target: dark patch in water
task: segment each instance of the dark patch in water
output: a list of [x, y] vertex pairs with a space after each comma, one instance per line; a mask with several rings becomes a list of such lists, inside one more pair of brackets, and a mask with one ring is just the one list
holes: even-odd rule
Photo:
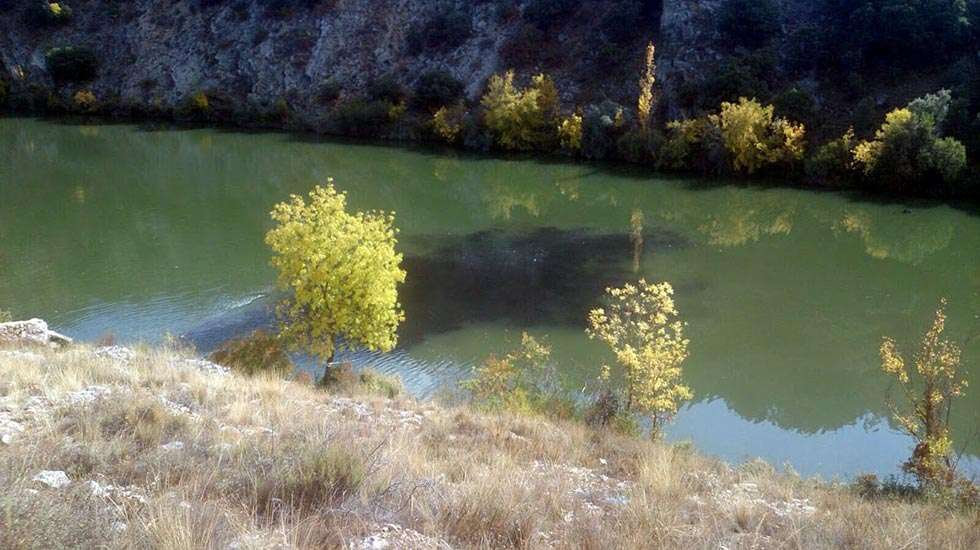
[[[436, 251], [428, 256], [405, 256], [406, 282], [399, 293], [407, 318], [400, 332], [400, 343], [404, 346], [422, 341], [426, 336], [451, 331], [469, 323], [504, 322], [519, 326], [546, 324], [584, 325], [586, 313], [598, 303], [606, 287], [619, 285], [636, 277], [632, 270], [635, 254], [646, 255], [664, 249], [688, 246], [687, 242], [675, 234], [663, 232], [645, 233], [638, 249], [631, 234], [598, 234], [582, 230], [562, 230], [546, 228], [524, 233], [485, 231], [461, 237], [425, 237]], [[208, 322], [183, 336], [203, 353], [212, 350], [225, 340], [275, 325], [273, 305], [276, 297], [267, 297]]]

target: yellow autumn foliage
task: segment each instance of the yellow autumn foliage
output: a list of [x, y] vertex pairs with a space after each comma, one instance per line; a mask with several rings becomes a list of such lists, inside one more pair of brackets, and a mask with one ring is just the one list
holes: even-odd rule
[[[684, 323], [679, 319], [673, 298], [673, 287], [667, 282], [652, 284], [642, 279], [635, 285], [627, 284], [620, 288], [607, 288], [607, 307], [594, 309], [589, 313], [587, 335], [608, 344], [625, 374], [626, 409], [649, 415], [652, 421], [652, 435], [658, 436], [664, 424], [676, 413], [681, 402], [691, 399], [693, 395], [691, 389], [682, 383], [682, 363], [687, 358], [689, 341], [683, 335]], [[608, 366], [603, 366], [603, 372], [608, 373]]]
[[932, 324], [923, 339], [910, 367], [892, 338], [884, 338], [880, 348], [882, 370], [897, 381], [902, 391], [905, 403], [902, 407], [893, 401], [889, 402], [893, 418], [900, 428], [917, 442], [912, 456], [903, 467], [926, 485], [937, 484], [948, 485], [954, 481], [954, 469], [949, 421], [953, 399], [961, 397], [968, 384], [961, 371], [961, 349], [944, 337], [946, 300], [942, 299]]
[[564, 148], [571, 151], [578, 151], [581, 149], [583, 128], [582, 127], [583, 120], [580, 114], [574, 113], [563, 120], [558, 127], [558, 133], [561, 145]]
[[742, 97], [737, 103], [723, 102], [719, 114], [710, 115], [709, 120], [720, 129], [722, 139], [725, 149], [730, 153], [732, 168], [737, 172], [744, 172], [751, 174], [768, 165], [786, 163], [801, 159], [804, 153], [804, 141], [805, 129], [802, 124], [795, 124], [783, 118], [775, 118], [773, 105], [764, 106], [754, 99], [749, 99]]
[[349, 346], [362, 346], [374, 351], [390, 351], [396, 344], [398, 327], [405, 317], [398, 299], [398, 285], [404, 282], [406, 274], [401, 267], [402, 255], [395, 250], [396, 232], [393, 213], [375, 211], [348, 213], [345, 194], [336, 190], [331, 179], [325, 187], [316, 186], [307, 199], [296, 195], [274, 207], [271, 215], [275, 225], [266, 236], [266, 241], [273, 251], [272, 265], [278, 269], [280, 287], [289, 291], [289, 296], [280, 305], [278, 312], [282, 323], [281, 334], [292, 346], [313, 353], [328, 362], [332, 361], [340, 337]]
[[521, 89], [517, 88], [514, 83], [515, 73], [511, 70], [501, 75], [492, 76], [481, 102], [486, 111], [484, 121], [493, 134], [498, 145], [508, 150], [529, 150], [547, 148], [555, 139], [558, 104], [558, 95], [557, 90], [551, 78], [543, 74], [533, 77], [531, 86]]

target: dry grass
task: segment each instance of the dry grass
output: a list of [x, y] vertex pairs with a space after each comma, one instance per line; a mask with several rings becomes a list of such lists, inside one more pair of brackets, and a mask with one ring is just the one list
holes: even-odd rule
[[[589, 430], [581, 425], [506, 415], [487, 415], [403, 399], [363, 396], [353, 399], [282, 379], [205, 373], [173, 351], [148, 348], [128, 361], [98, 356], [82, 346], [65, 352], [0, 353], [0, 425], [14, 436], [0, 451], [0, 548], [369, 548], [383, 540], [392, 548], [975, 548], [980, 547], [980, 515], [975, 511], [952, 511], [927, 503], [888, 499], [864, 500], [851, 490], [778, 474], [760, 463], [733, 468], [686, 450]], [[31, 480], [42, 470], [64, 470], [73, 483], [58, 490]]]

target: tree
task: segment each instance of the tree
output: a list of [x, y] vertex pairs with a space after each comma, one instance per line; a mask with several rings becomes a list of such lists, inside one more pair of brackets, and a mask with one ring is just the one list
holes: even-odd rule
[[335, 190], [332, 178], [325, 187], [316, 186], [310, 193], [308, 202], [295, 194], [289, 200], [276, 205], [271, 214], [275, 227], [266, 234], [266, 241], [273, 251], [272, 265], [277, 268], [279, 286], [289, 291], [289, 296], [279, 305], [278, 312], [282, 322], [281, 336], [295, 348], [307, 351], [330, 363], [333, 359], [340, 337], [348, 346], [361, 345], [373, 351], [390, 351], [397, 342], [397, 329], [404, 316], [398, 297], [398, 285], [404, 282], [406, 273], [401, 267], [402, 255], [395, 251], [397, 229], [393, 228], [394, 214], [377, 211], [347, 213], [346, 194]]
[[751, 174], [768, 165], [788, 163], [801, 159], [804, 152], [804, 138], [805, 130], [802, 124], [795, 124], [785, 119], [774, 117], [774, 107], [770, 105], [764, 107], [757, 100], [743, 98], [737, 103], [722, 102], [720, 114], [709, 116], [709, 120], [720, 129], [724, 145], [731, 157], [732, 168], [737, 172], [742, 171]]
[[884, 123], [876, 132], [873, 140], [859, 142], [854, 149], [854, 160], [863, 171], [876, 185], [889, 187], [895, 190], [905, 190], [926, 184], [935, 176], [949, 187], [956, 183], [967, 163], [965, 147], [952, 137], [942, 137], [943, 126], [948, 115], [952, 95], [946, 89], [912, 101], [905, 107], [888, 112]]
[[503, 75], [492, 76], [481, 102], [486, 111], [485, 122], [494, 135], [498, 144], [506, 149], [519, 150], [545, 149], [550, 147], [556, 139], [557, 130], [558, 100], [557, 90], [551, 78], [543, 74], [533, 77], [531, 86], [519, 90], [514, 84], [514, 71], [508, 71]]
[[501, 408], [519, 412], [529, 412], [535, 409], [534, 404], [546, 395], [553, 384], [549, 361], [552, 347], [523, 332], [520, 347], [510, 352], [502, 358], [491, 356], [481, 365], [473, 369], [474, 377], [461, 383], [462, 387], [470, 392], [474, 399], [482, 405], [492, 408]]
[[894, 340], [887, 337], [883, 339], [880, 350], [883, 371], [898, 381], [906, 402], [902, 408], [893, 401], [888, 402], [892, 415], [901, 429], [917, 442], [912, 456], [904, 465], [905, 470], [915, 475], [923, 485], [951, 485], [955, 479], [950, 432], [950, 414], [954, 398], [962, 396], [967, 384], [960, 369], [961, 349], [944, 337], [946, 300], [942, 298], [932, 325], [923, 338], [919, 350], [913, 357], [914, 369], [908, 367]]
[[[676, 412], [681, 401], [690, 400], [693, 395], [689, 387], [681, 382], [681, 365], [688, 355], [688, 340], [683, 337], [683, 322], [679, 320], [673, 297], [673, 288], [669, 283], [649, 284], [642, 278], [637, 285], [627, 284], [621, 288], [607, 288], [608, 307], [591, 310], [588, 317], [589, 327], [586, 331], [590, 338], [597, 339], [609, 345], [625, 372], [625, 407], [628, 412], [635, 411], [649, 415], [652, 421], [652, 437], [659, 437], [663, 426]], [[603, 366], [603, 377], [608, 378], [609, 366]]]
[[655, 49], [655, 45], [651, 42], [647, 45], [645, 61], [645, 70], [639, 82], [640, 92], [638, 98], [638, 103], [637, 107], [638, 119], [641, 128], [646, 129], [648, 124], [655, 101], [654, 88], [656, 80]]

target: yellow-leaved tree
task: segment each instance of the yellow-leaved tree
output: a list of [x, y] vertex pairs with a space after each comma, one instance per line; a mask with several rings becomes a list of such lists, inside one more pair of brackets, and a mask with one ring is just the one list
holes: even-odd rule
[[655, 49], [655, 45], [651, 42], [647, 45], [645, 61], [645, 70], [639, 81], [640, 92], [638, 98], [637, 107], [638, 121], [642, 129], [647, 128], [655, 102], [654, 87], [656, 80]]
[[331, 178], [325, 187], [317, 186], [310, 192], [308, 200], [296, 195], [274, 207], [271, 215], [275, 225], [266, 236], [266, 241], [273, 251], [272, 265], [278, 269], [278, 284], [290, 294], [278, 307], [282, 336], [293, 347], [307, 351], [330, 363], [335, 355], [339, 337], [349, 346], [359, 345], [375, 351], [390, 351], [397, 343], [397, 328], [405, 317], [398, 299], [398, 285], [404, 282], [406, 273], [401, 267], [402, 255], [396, 252], [396, 231], [392, 213], [374, 211], [349, 213], [346, 207], [346, 194], [336, 191]]
[[803, 125], [793, 123], [783, 118], [775, 117], [773, 105], [762, 106], [757, 100], [742, 97], [737, 103], [722, 102], [720, 114], [709, 115], [710, 122], [719, 128], [724, 146], [731, 156], [732, 167], [736, 172], [741, 171], [751, 174], [768, 165], [788, 163], [802, 158], [805, 146], [804, 141], [805, 129]]
[[967, 384], [960, 369], [961, 349], [944, 337], [946, 300], [942, 299], [930, 329], [925, 334], [918, 350], [913, 356], [914, 365], [910, 368], [892, 338], [884, 338], [880, 350], [883, 371], [895, 378], [901, 388], [905, 403], [899, 406], [894, 400], [888, 400], [892, 415], [899, 427], [917, 442], [912, 455], [904, 465], [905, 471], [914, 474], [922, 485], [950, 485], [955, 479], [952, 443], [950, 432], [950, 414], [954, 398], [962, 396]]
[[493, 75], [490, 79], [481, 103], [485, 109], [485, 123], [494, 135], [498, 144], [505, 149], [518, 150], [527, 150], [547, 148], [557, 139], [558, 93], [554, 83], [550, 77], [540, 74], [532, 78], [531, 86], [519, 90], [514, 83], [515, 73], [511, 70], [502, 75]]
[[[592, 338], [605, 342], [612, 350], [625, 375], [625, 407], [628, 412], [637, 412], [648, 415], [652, 422], [652, 437], [659, 437], [663, 426], [676, 413], [681, 402], [691, 399], [693, 395], [689, 387], [682, 383], [682, 364], [688, 355], [688, 341], [683, 334], [684, 323], [679, 319], [673, 298], [673, 287], [667, 282], [652, 284], [642, 279], [636, 285], [627, 284], [620, 288], [607, 288], [608, 305], [589, 312], [587, 334]], [[608, 366], [603, 366], [604, 377], [608, 377]]]

